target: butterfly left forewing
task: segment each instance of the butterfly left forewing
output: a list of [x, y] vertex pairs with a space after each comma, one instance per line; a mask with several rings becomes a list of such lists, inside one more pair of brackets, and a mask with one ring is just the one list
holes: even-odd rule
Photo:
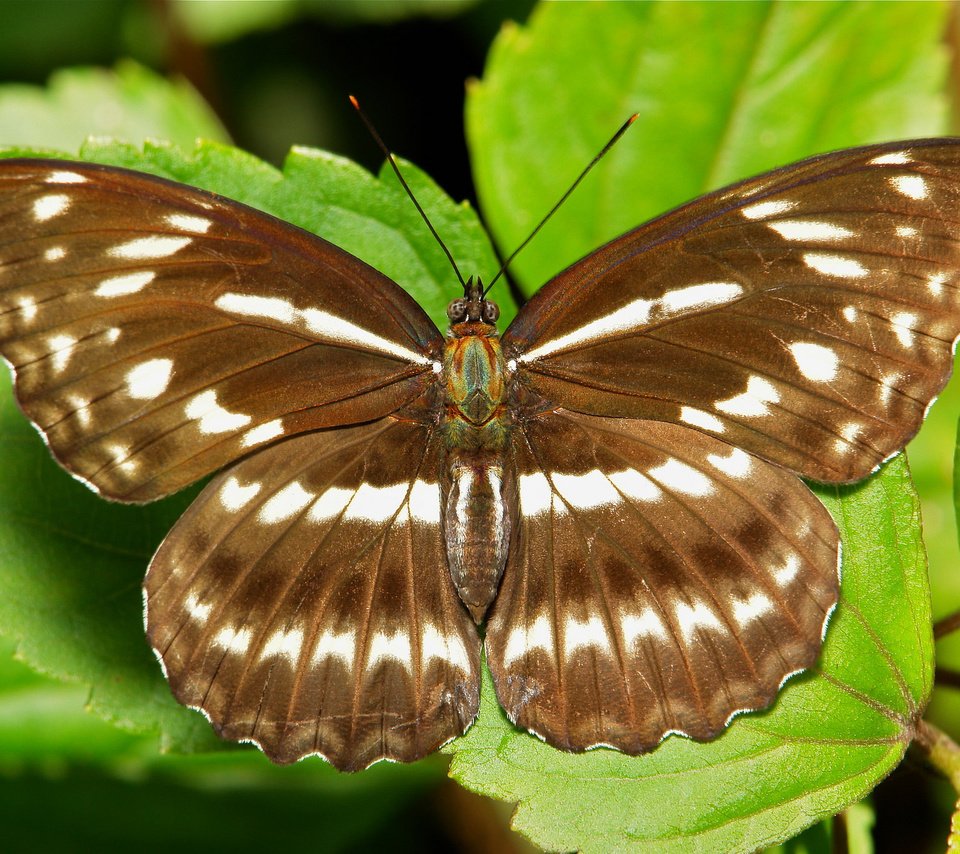
[[444, 564], [435, 429], [390, 417], [364, 426], [308, 434], [273, 445], [228, 469], [213, 480], [169, 534], [150, 565], [145, 585], [147, 634], [180, 701], [203, 710], [225, 738], [255, 741], [274, 762], [290, 762], [318, 752], [340, 769], [359, 770], [381, 759], [415, 761], [464, 731], [476, 715], [479, 689], [479, 643], [474, 625], [457, 598]]
[[578, 750], [606, 744], [634, 754], [650, 750], [672, 731], [703, 739], [717, 735], [736, 712], [769, 706], [786, 677], [813, 664], [839, 588], [839, 537], [830, 515], [804, 484], [791, 473], [715, 439], [679, 425], [593, 417], [561, 412], [528, 421], [518, 428], [514, 454], [518, 499], [518, 531], [497, 600], [489, 617], [485, 645], [498, 697], [510, 719], [563, 749]]
[[106, 497], [139, 502], [168, 494], [267, 442], [306, 430], [381, 417], [419, 395], [433, 380], [440, 335], [420, 307], [392, 281], [328, 242], [268, 215], [222, 197], [131, 171], [63, 161], [0, 159], [0, 352], [14, 368], [18, 401], [63, 466]]
[[703, 197], [618, 238], [558, 276], [529, 302], [504, 336], [504, 348], [522, 383], [554, 404], [589, 413], [673, 421], [702, 430], [817, 480], [846, 483], [866, 476], [915, 434], [928, 406], [947, 381], [960, 324], [960, 227], [953, 213], [960, 207], [960, 140], [926, 140], [866, 147], [812, 158]]

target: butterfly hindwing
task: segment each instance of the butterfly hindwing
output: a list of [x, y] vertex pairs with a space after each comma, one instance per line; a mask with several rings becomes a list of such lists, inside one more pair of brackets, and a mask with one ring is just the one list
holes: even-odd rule
[[555, 404], [587, 413], [652, 419], [688, 424], [819, 481], [846, 482], [863, 478], [910, 439], [949, 375], [954, 342], [960, 332], [960, 225], [951, 212], [960, 208], [960, 140], [932, 140], [867, 147], [816, 157], [705, 196], [620, 237], [560, 274], [531, 300], [504, 335], [505, 353], [514, 359], [524, 383]]
[[0, 352], [14, 367], [18, 402], [37, 425], [61, 464], [107, 497], [140, 502], [168, 494], [265, 443], [303, 430], [382, 417], [418, 395], [433, 378], [433, 356], [442, 343], [438, 331], [419, 306], [392, 281], [326, 241], [238, 203], [157, 178], [114, 168], [39, 160], [0, 160]]
[[478, 711], [479, 638], [445, 571], [440, 516], [436, 431], [421, 424], [388, 418], [366, 425], [295, 437], [262, 450], [216, 477], [172, 530], [152, 562], [145, 582], [148, 636], [180, 701], [203, 710], [226, 738], [255, 740], [273, 761], [288, 762], [319, 752], [340, 769], [357, 770], [384, 758], [411, 762], [465, 731]]
[[703, 739], [717, 735], [735, 712], [768, 707], [786, 677], [813, 664], [827, 619], [838, 597], [839, 534], [825, 508], [795, 475], [692, 429], [677, 425], [559, 413], [523, 424], [514, 442], [519, 530], [487, 628], [486, 651], [499, 700], [511, 719], [565, 750], [610, 745], [633, 754], [651, 749], [671, 731]]

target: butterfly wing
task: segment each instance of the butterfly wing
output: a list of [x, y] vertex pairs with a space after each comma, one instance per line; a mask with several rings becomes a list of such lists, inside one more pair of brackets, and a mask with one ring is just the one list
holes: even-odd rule
[[816, 157], [705, 196], [620, 237], [555, 277], [524, 307], [503, 338], [519, 382], [556, 405], [591, 414], [644, 418], [687, 424], [819, 481], [847, 483], [866, 476], [914, 435], [928, 407], [950, 376], [954, 343], [960, 331], [960, 224], [953, 213], [960, 208], [960, 140], [930, 140], [853, 149]]
[[297, 436], [266, 448], [217, 475], [171, 531], [150, 565], [145, 584], [147, 633], [179, 701], [204, 711], [225, 738], [255, 741], [273, 761], [286, 763], [317, 752], [343, 770], [359, 770], [380, 759], [415, 761], [466, 730], [477, 714], [479, 691], [479, 642], [474, 625], [458, 599], [445, 566], [437, 474], [439, 439], [434, 428], [390, 417], [370, 424]]
[[379, 418], [419, 395], [432, 380], [442, 340], [434, 325], [410, 297], [386, 277], [326, 241], [238, 203], [198, 190], [126, 170], [50, 160], [0, 160], [0, 352], [14, 368], [18, 401], [64, 467], [108, 498], [144, 502], [170, 493], [264, 443], [307, 430]]
[[768, 707], [787, 677], [815, 662], [827, 620], [838, 596], [839, 535], [829, 513], [794, 474], [691, 428], [661, 422], [603, 418], [560, 411], [517, 427], [514, 454], [518, 499], [517, 533], [502, 584], [488, 621], [485, 645], [498, 697], [510, 719], [564, 750], [581, 750], [604, 744], [635, 754], [651, 749], [672, 731], [700, 739], [716, 736], [736, 712]]

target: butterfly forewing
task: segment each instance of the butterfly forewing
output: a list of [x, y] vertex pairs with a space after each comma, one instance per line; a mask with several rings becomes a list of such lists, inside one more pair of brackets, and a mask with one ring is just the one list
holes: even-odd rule
[[204, 711], [226, 738], [255, 740], [273, 761], [289, 762], [317, 752], [342, 769], [357, 770], [383, 758], [414, 761], [467, 729], [478, 708], [479, 639], [443, 568], [445, 548], [440, 527], [440, 488], [437, 481], [438, 438], [430, 427], [389, 418], [364, 426], [314, 433], [283, 441], [239, 463], [214, 479], [168, 536], [152, 562], [146, 579], [147, 631], [179, 700]]
[[794, 474], [683, 426], [560, 413], [525, 424], [514, 449], [519, 501], [519, 530], [511, 560], [489, 620], [486, 641], [487, 655], [499, 699], [510, 718], [557, 746], [578, 751], [604, 743], [635, 754], [651, 749], [671, 731], [705, 739], [719, 733], [735, 712], [769, 706], [785, 678], [813, 663], [827, 618], [838, 597], [839, 534], [825, 508]]
[[536, 295], [504, 336], [505, 352], [514, 358], [526, 384], [554, 403], [588, 413], [656, 419], [688, 424], [817, 480], [839, 482], [861, 479], [910, 439], [950, 373], [954, 340], [960, 332], [960, 179], [960, 142], [945, 140], [868, 147], [814, 158], [699, 199], [621, 237], [561, 274]]
[[39, 426], [59, 462], [105, 495], [120, 500], [147, 500], [172, 492], [268, 441], [317, 427], [362, 421], [387, 414], [417, 395], [433, 376], [433, 354], [441, 344], [438, 332], [420, 308], [393, 282], [327, 242], [269, 216], [211, 194], [136, 173], [81, 164], [12, 160], [0, 162], [0, 351], [15, 368], [17, 397], [26, 414]]

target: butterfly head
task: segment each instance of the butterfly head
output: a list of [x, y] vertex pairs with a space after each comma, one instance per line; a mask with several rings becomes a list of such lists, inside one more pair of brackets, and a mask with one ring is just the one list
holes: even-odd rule
[[484, 298], [482, 280], [470, 277], [464, 286], [464, 295], [450, 302], [447, 309], [447, 315], [452, 325], [467, 323], [481, 323], [494, 327], [500, 315], [498, 304]]

